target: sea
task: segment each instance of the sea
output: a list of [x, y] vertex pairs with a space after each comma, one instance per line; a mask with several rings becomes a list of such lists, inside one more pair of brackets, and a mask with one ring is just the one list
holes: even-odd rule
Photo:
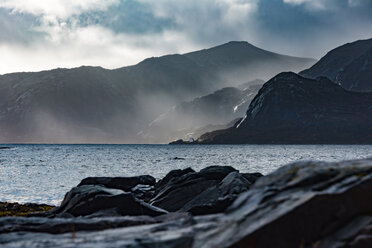
[[199, 170], [208, 166], [232, 166], [242, 172], [259, 172], [266, 175], [280, 167], [291, 162], [308, 160], [329, 161], [336, 161], [372, 157], [372, 145], [28, 145], [9, 145], [5, 144], [0, 147], [9, 147], [9, 149], [0, 149], [0, 201], [27, 203], [45, 203], [55, 205], [59, 205], [67, 191], [78, 184], [83, 178], [95, 176], [132, 176], [148, 174], [160, 179], [172, 170], [190, 167], [195, 170]]

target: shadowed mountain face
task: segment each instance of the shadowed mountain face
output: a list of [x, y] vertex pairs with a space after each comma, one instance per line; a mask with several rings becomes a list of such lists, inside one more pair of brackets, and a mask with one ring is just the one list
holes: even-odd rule
[[209, 49], [182, 55], [170, 55], [157, 58], [149, 58], [134, 66], [125, 67], [114, 70], [108, 70], [98, 67], [83, 67], [71, 69], [57, 69], [49, 71], [30, 73], [14, 73], [0, 76], [0, 143], [21, 142], [72, 143], [143, 143], [150, 142], [136, 134], [147, 128], [148, 124], [161, 114], [173, 106], [201, 95], [207, 94], [223, 87], [238, 85], [250, 79], [261, 78], [266, 79], [283, 70], [301, 70], [313, 64], [313, 60], [280, 55], [259, 49], [245, 42], [232, 42]]
[[318, 62], [309, 69], [302, 71], [300, 74], [306, 77], [313, 78], [324, 76], [340, 85], [347, 90], [364, 92], [367, 91], [372, 91], [372, 39], [357, 41], [352, 43], [346, 44], [331, 51]]
[[266, 83], [261, 89], [250, 105], [245, 117], [231, 128], [212, 132], [202, 135], [198, 141], [204, 143], [372, 143], [372, 93], [360, 93], [347, 91], [326, 78], [310, 79], [304, 78], [294, 73], [281, 73]]
[[158, 116], [155, 120], [150, 123], [148, 128], [141, 133], [143, 137], [151, 142], [160, 143], [165, 143], [180, 138], [186, 140], [198, 138], [203, 133], [221, 128], [226, 128], [231, 126], [235, 123], [225, 124], [232, 120], [239, 118], [244, 115], [251, 101], [265, 82], [261, 80], [255, 80], [236, 87], [228, 87], [218, 90], [211, 94], [196, 98], [191, 101], [181, 103]]

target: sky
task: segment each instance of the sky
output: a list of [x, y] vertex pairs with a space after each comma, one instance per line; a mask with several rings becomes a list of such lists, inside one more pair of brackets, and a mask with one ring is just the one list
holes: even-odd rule
[[328, 51], [342, 44], [360, 39], [372, 38], [372, 0], [78, 0], [0, 0], [0, 74], [22, 71], [37, 71], [61, 67], [68, 68], [84, 65], [101, 66], [107, 68], [115, 68], [135, 64], [148, 57], [187, 52], [210, 47], [234, 40], [247, 41], [261, 48], [284, 54], [314, 58], [318, 59]]

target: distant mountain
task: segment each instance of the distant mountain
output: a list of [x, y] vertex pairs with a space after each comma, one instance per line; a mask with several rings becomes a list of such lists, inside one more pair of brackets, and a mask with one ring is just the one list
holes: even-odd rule
[[208, 94], [223, 87], [238, 85], [250, 79], [270, 77], [283, 70], [301, 70], [313, 64], [315, 60], [280, 55], [260, 49], [246, 42], [231, 42], [220, 46], [182, 55], [169, 55], [157, 58], [149, 58], [136, 65], [112, 70], [107, 70], [100, 67], [82, 67], [71, 69], [57, 69], [49, 71], [26, 73], [13, 73], [0, 76], [0, 143], [23, 142], [67, 143], [146, 143], [149, 142], [137, 133], [146, 129], [149, 123], [166, 110], [184, 101], [188, 101], [198, 96]]
[[360, 93], [347, 91], [326, 78], [308, 79], [293, 73], [281, 73], [264, 84], [250, 105], [244, 118], [237, 122], [232, 128], [206, 133], [199, 138], [199, 143], [352, 143], [372, 143], [372, 93]]
[[139, 134], [145, 139], [157, 143], [165, 143], [180, 138], [187, 140], [191, 139], [195, 139], [205, 132], [232, 126], [233, 123], [226, 125], [226, 123], [234, 119], [239, 118], [244, 115], [251, 101], [265, 82], [261, 80], [254, 80], [236, 87], [226, 87], [204, 96], [195, 98], [191, 101], [183, 102], [175, 106], [159, 116], [149, 124], [149, 127]]
[[362, 40], [346, 44], [331, 51], [318, 62], [309, 69], [302, 71], [300, 74], [306, 77], [312, 78], [316, 78], [320, 76], [324, 76], [340, 85], [347, 90], [364, 92], [367, 91], [372, 91], [372, 39], [367, 40]]

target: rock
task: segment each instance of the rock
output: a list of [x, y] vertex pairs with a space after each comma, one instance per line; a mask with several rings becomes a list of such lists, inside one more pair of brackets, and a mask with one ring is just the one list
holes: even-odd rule
[[[15, 247], [22, 248], [26, 247], [30, 248], [51, 247], [67, 248], [76, 247], [100, 247], [123, 248], [142, 248], [146, 247], [167, 248], [188, 248], [192, 247], [194, 230], [190, 229], [191, 223], [189, 220], [177, 220], [170, 222], [146, 225], [142, 225], [126, 226], [128, 220], [123, 220], [117, 224], [116, 218], [110, 223], [106, 225], [105, 221], [94, 223], [83, 228], [77, 224], [67, 223], [66, 228], [62, 234], [54, 234], [48, 233], [50, 229], [46, 227], [45, 231], [39, 228], [40, 232], [30, 231], [18, 231], [0, 234], [0, 246], [5, 247]], [[100, 231], [97, 227], [101, 227], [102, 224], [116, 229], [103, 229]], [[196, 231], [201, 231], [203, 227], [198, 227]], [[129, 221], [130, 225], [137, 221]], [[87, 227], [93, 228], [90, 231]], [[82, 225], [87, 224], [84, 221]]]
[[71, 191], [67, 193], [60, 207], [53, 209], [50, 213], [57, 214], [67, 213], [76, 216], [82, 216], [93, 215], [98, 212], [99, 217], [106, 214], [123, 215], [121, 216], [128, 215], [134, 216], [143, 215], [156, 216], [168, 213], [167, 212], [159, 208], [150, 205], [142, 201], [137, 199], [130, 193], [125, 192], [121, 190], [104, 188], [104, 187], [97, 185], [83, 185], [72, 189]]
[[262, 177], [264, 176], [260, 173], [241, 173], [241, 175], [247, 179], [251, 184], [255, 183], [255, 181], [261, 177]]
[[[229, 166], [212, 166], [201, 170], [200, 172], [193, 172], [187, 173], [179, 177], [173, 177], [173, 179], [168, 181], [150, 202], [152, 205], [157, 206], [164, 209], [168, 211], [176, 211], [181, 209], [184, 205], [206, 189], [219, 183], [225, 176], [231, 172], [236, 171], [235, 169]], [[178, 173], [184, 173], [183, 171]]]
[[87, 218], [52, 218], [54, 219], [37, 217], [23, 218], [16, 218], [12, 217], [0, 218], [0, 234], [3, 234], [13, 232], [33, 232], [42, 233], [59, 234], [82, 231], [95, 231], [104, 230], [112, 228], [116, 228], [159, 223], [160, 221], [148, 216], [127, 216], [121, 217]]
[[109, 188], [120, 189], [129, 192], [134, 187], [139, 184], [154, 186], [156, 181], [154, 177], [147, 175], [141, 175], [143, 176], [131, 177], [89, 177], [84, 179], [80, 182], [78, 186], [85, 185], [102, 185]]
[[173, 160], [185, 160], [185, 158], [179, 157], [174, 157]]
[[199, 234], [193, 247], [213, 247], [217, 244], [221, 247], [274, 247], [285, 247], [289, 248], [308, 247], [317, 247], [321, 244], [327, 244], [321, 247], [348, 247], [359, 242], [367, 247], [372, 247], [372, 242], [362, 232], [367, 230], [370, 225], [370, 215], [372, 207], [372, 159], [356, 161], [348, 161], [337, 163], [311, 162], [300, 162], [285, 166], [271, 174], [261, 178], [252, 186], [250, 190], [239, 197], [228, 210], [227, 214], [218, 221], [221, 226], [205, 235]]
[[138, 199], [144, 200], [146, 202], [150, 201], [154, 194], [154, 186], [138, 184], [139, 185], [137, 185], [131, 189], [132, 194]]
[[169, 144], [171, 145], [175, 145], [185, 144], [189, 143], [181, 139], [178, 139], [178, 140], [170, 142]]
[[224, 212], [227, 208], [237, 197], [241, 193], [247, 191], [252, 183], [243, 176], [237, 172], [231, 172], [217, 185], [213, 186], [209, 188], [204, 191], [187, 203], [182, 207], [181, 211], [189, 212], [195, 215], [210, 214]]
[[173, 170], [168, 173], [165, 177], [157, 182], [155, 186], [155, 194], [159, 193], [169, 181], [175, 178], [178, 178], [186, 174], [193, 172], [196, 172], [191, 168], [190, 167], [182, 170]]

